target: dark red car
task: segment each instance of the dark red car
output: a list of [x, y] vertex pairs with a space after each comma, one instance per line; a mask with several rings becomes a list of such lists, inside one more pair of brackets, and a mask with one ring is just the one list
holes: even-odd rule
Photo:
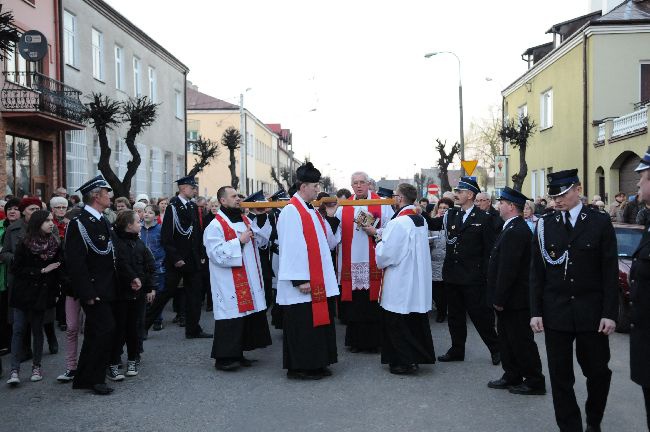
[[639, 244], [643, 233], [644, 227], [640, 225], [636, 225], [619, 223], [614, 223], [618, 246], [619, 268], [619, 319], [617, 323], [616, 332], [628, 333], [630, 329], [630, 308], [629, 304], [630, 300], [629, 274], [632, 261], [632, 255]]

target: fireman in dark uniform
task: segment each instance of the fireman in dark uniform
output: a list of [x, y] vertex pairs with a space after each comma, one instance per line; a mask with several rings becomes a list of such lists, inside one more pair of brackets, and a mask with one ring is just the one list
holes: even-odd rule
[[[642, 387], [645, 403], [648, 427], [650, 431], [650, 225], [645, 227], [643, 236], [633, 256], [633, 261], [630, 273], [631, 300], [630, 351], [630, 361], [631, 379]], [[639, 200], [650, 203], [650, 148], [649, 148], [635, 171], [640, 172], [639, 189]]]
[[548, 364], [556, 421], [561, 431], [583, 431], [581, 412], [574, 393], [574, 342], [577, 359], [586, 378], [588, 395], [585, 408], [587, 431], [599, 431], [608, 396], [612, 372], [608, 366], [610, 355], [608, 335], [614, 331], [618, 314], [618, 260], [616, 235], [609, 216], [582, 205], [580, 198], [582, 191], [576, 169], [551, 173], [548, 177], [548, 193], [556, 202], [555, 211], [539, 219], [535, 234], [531, 265], [531, 326], [534, 332], [544, 331]]

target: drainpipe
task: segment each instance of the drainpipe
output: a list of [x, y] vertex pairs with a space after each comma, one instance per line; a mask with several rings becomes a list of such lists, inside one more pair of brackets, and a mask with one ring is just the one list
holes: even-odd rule
[[583, 31], [583, 174], [582, 178], [583, 190], [583, 195], [588, 196], [588, 183], [589, 179], [588, 164], [588, 83], [587, 54], [588, 56], [587, 46], [588, 40]]

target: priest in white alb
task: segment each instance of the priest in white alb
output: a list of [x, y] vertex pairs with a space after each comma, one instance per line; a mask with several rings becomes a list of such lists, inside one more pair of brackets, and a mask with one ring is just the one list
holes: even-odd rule
[[225, 186], [218, 189], [217, 196], [221, 206], [215, 217], [205, 230], [203, 239], [209, 261], [210, 279], [213, 301], [213, 311], [215, 322], [212, 356], [215, 360], [215, 369], [232, 372], [241, 366], [248, 367], [253, 363], [244, 356], [244, 352], [272, 345], [266, 313], [266, 303], [258, 248], [266, 245], [271, 233], [271, 228], [267, 219], [261, 228], [257, 222], [251, 222], [242, 212], [240, 204], [241, 199], [233, 187]]
[[432, 301], [431, 282], [431, 260], [428, 239], [428, 229], [424, 218], [416, 212], [415, 203], [418, 193], [414, 186], [405, 183], [398, 186], [395, 197], [399, 209], [377, 239], [376, 254], [377, 266], [385, 271], [381, 299], [383, 337], [381, 355], [382, 364], [389, 364], [390, 372], [396, 374], [410, 374], [416, 372], [420, 364], [432, 364], [436, 361], [427, 312], [431, 310]]
[[[358, 221], [359, 215], [371, 215], [375, 221], [372, 227], [382, 229], [390, 220], [394, 213], [390, 205], [370, 205], [338, 207], [336, 217], [342, 222], [337, 233], [341, 240], [337, 265], [341, 290], [341, 305], [345, 310], [344, 315], [347, 321], [345, 344], [351, 352], [378, 352], [381, 344], [381, 310], [378, 303], [383, 271], [377, 268], [375, 257], [375, 243], [372, 237], [362, 229]], [[370, 190], [371, 181], [366, 173], [360, 171], [352, 174], [351, 183], [354, 194], [350, 199], [380, 199], [380, 196]]]
[[337, 362], [336, 335], [334, 325], [335, 297], [339, 292], [330, 252], [336, 246], [336, 240], [328, 225], [310, 203], [316, 198], [320, 189], [320, 172], [309, 162], [297, 169], [297, 191], [283, 210], [278, 219], [279, 265], [276, 303], [283, 305], [283, 368], [287, 370], [287, 377], [292, 379], [315, 380], [332, 375], [328, 366]]

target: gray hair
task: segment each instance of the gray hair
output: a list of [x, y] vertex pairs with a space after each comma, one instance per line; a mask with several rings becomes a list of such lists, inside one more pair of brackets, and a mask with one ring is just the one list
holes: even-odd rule
[[101, 191], [101, 187], [96, 187], [88, 192], [84, 193], [82, 197], [82, 200], [84, 204], [89, 205], [93, 203], [96, 197]]
[[357, 171], [351, 174], [351, 183], [353, 182], [353, 178], [357, 176], [361, 176], [365, 179], [363, 180], [367, 182], [371, 181], [369, 176], [366, 172], [361, 171]]
[[479, 192], [481, 193], [476, 194], [476, 199], [483, 198], [489, 200], [490, 202], [492, 201], [491, 197], [488, 193], [484, 192]]
[[147, 206], [148, 205], [140, 201], [139, 201], [133, 204], [133, 210], [144, 210]]
[[64, 205], [69, 206], [68, 200], [65, 198], [57, 196], [51, 198], [50, 203], [49, 201], [50, 208], [53, 208], [60, 205]]

